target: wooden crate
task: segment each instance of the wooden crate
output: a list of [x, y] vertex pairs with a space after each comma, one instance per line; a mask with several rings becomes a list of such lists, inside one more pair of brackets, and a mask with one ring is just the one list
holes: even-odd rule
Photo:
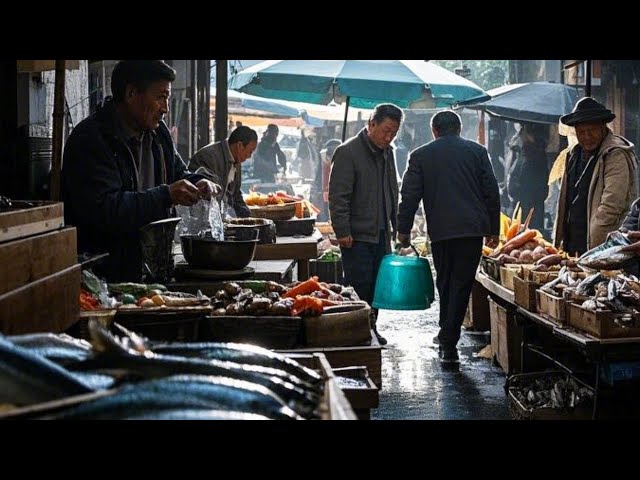
[[514, 284], [514, 302], [529, 311], [533, 312], [537, 312], [536, 290], [540, 288], [541, 284], [516, 277], [513, 282]]
[[541, 289], [537, 289], [536, 292], [536, 304], [539, 315], [540, 314], [554, 323], [561, 326], [567, 324], [566, 315], [566, 302], [564, 298], [560, 296], [555, 296], [548, 293]]
[[522, 371], [521, 353], [522, 331], [522, 327], [516, 324], [515, 316], [489, 296], [488, 298], [491, 322], [491, 344], [494, 356], [497, 362], [506, 374], [510, 374], [514, 372]]
[[487, 298], [489, 292], [483, 285], [476, 281], [474, 281], [470, 298], [463, 324], [466, 328], [478, 332], [484, 332], [490, 330], [490, 322]]
[[599, 338], [617, 338], [640, 337], [640, 318], [635, 317], [635, 326], [623, 327], [615, 323], [616, 319], [620, 318], [623, 314], [606, 311], [594, 311], [583, 308], [581, 305], [574, 303], [568, 303], [568, 324], [577, 329], [588, 333]]
[[81, 266], [77, 264], [57, 273], [47, 276], [16, 289], [0, 295], [0, 332], [6, 335], [13, 335], [40, 332], [50, 332], [57, 333], [62, 332], [77, 321], [79, 312], [79, 297], [81, 277]]
[[357, 346], [317, 348], [284, 349], [276, 351], [285, 354], [309, 354], [317, 352], [322, 353], [325, 355], [333, 368], [356, 366], [365, 366], [371, 378], [378, 388], [382, 389], [381, 362], [381, 347], [377, 340], [373, 331], [370, 331], [370, 345], [364, 346]]
[[556, 271], [540, 272], [542, 271], [530, 271], [530, 280], [543, 285], [557, 278], [559, 273]]
[[0, 295], [70, 267], [77, 263], [76, 228], [67, 228], [59, 230], [9, 242], [0, 243], [0, 288]]
[[[365, 420], [370, 419], [370, 410], [379, 406], [379, 390], [369, 376], [367, 369], [363, 366], [351, 366], [353, 367], [332, 368], [334, 374], [338, 379], [338, 384], [356, 413], [358, 419]], [[340, 377], [347, 379], [355, 380], [363, 386], [341, 385]]]
[[480, 262], [481, 269], [491, 278], [496, 282], [500, 282], [500, 264], [496, 259], [492, 257], [488, 257], [483, 255]]
[[59, 229], [64, 225], [64, 220], [63, 203], [59, 202], [43, 201], [29, 201], [36, 206], [32, 208], [18, 208], [0, 213], [0, 242], [4, 242]]
[[324, 314], [317, 317], [306, 317], [303, 319], [304, 337], [304, 345], [309, 348], [320, 347], [334, 347], [351, 346], [369, 344], [371, 338], [370, 333], [370, 322], [369, 317], [371, 309], [367, 306], [352, 312], [334, 313]]
[[506, 288], [512, 291], [514, 290], [514, 278], [521, 275], [521, 268], [516, 265], [507, 265], [500, 267], [500, 283]]

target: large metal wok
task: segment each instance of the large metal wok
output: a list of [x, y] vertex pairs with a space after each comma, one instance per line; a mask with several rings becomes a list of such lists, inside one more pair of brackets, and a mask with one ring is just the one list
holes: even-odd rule
[[253, 258], [259, 240], [232, 240], [220, 241], [205, 237], [200, 237], [193, 235], [182, 235], [180, 238], [182, 246], [182, 251], [185, 259], [192, 267], [217, 270], [240, 270], [247, 266]]

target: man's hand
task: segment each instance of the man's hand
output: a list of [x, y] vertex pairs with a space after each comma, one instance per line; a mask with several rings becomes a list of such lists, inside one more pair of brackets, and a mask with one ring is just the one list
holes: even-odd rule
[[410, 247], [410, 234], [408, 234], [398, 233], [397, 238], [398, 243], [404, 248], [406, 248]]
[[193, 205], [201, 199], [202, 195], [201, 191], [188, 180], [183, 179], [169, 185], [169, 191], [171, 200], [173, 204], [188, 206]]
[[205, 200], [210, 200], [212, 196], [216, 197], [221, 191], [222, 193], [222, 188], [218, 185], [214, 183], [207, 179], [201, 179], [195, 184], [196, 188], [200, 191], [202, 198], [207, 199]]
[[350, 236], [338, 238], [338, 243], [340, 247], [347, 248], [351, 248], [353, 244], [353, 239], [351, 235], [348, 235]]
[[490, 248], [494, 249], [498, 246], [499, 242], [499, 236], [496, 235], [492, 236], [485, 237], [485, 245]]

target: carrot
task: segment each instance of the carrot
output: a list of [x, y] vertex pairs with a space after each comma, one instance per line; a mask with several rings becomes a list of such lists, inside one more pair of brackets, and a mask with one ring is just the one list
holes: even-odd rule
[[514, 238], [518, 233], [519, 227], [520, 229], [520, 224], [518, 221], [514, 221], [511, 225], [507, 231], [506, 238], [507, 242], [508, 241]]
[[323, 307], [328, 306], [336, 306], [341, 305], [341, 302], [337, 302], [325, 299], [320, 299], [320, 300], [322, 303]]
[[284, 298], [295, 298], [299, 295], [307, 295], [315, 291], [323, 290], [318, 281], [318, 277], [314, 276], [292, 288], [281, 297]]
[[491, 256], [496, 256], [504, 251], [509, 252], [514, 249], [523, 246], [526, 242], [535, 238], [537, 233], [537, 230], [526, 230], [505, 243], [501, 249], [495, 251]]

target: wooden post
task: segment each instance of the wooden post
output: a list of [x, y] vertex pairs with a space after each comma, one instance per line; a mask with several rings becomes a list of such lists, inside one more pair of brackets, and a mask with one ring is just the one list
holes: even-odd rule
[[50, 199], [55, 201], [60, 200], [60, 188], [62, 161], [63, 139], [65, 92], [65, 60], [56, 60], [54, 98], [53, 121], [52, 146], [52, 159], [50, 183]]

